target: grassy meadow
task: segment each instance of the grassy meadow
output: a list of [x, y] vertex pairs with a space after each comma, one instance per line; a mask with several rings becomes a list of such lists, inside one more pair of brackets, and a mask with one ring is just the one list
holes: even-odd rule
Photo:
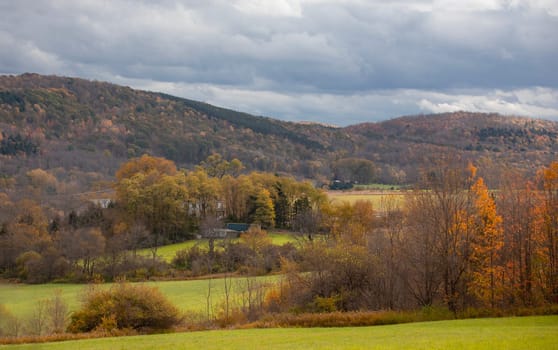
[[[32, 314], [34, 308], [40, 300], [52, 298], [56, 290], [60, 290], [63, 298], [68, 305], [70, 312], [79, 308], [81, 297], [91, 285], [77, 284], [45, 284], [37, 285], [0, 283], [0, 303], [7, 307], [10, 312], [16, 316], [24, 318]], [[140, 282], [158, 287], [165, 296], [182, 311], [201, 313], [206, 312], [208, 287], [211, 282], [211, 302], [215, 311], [224, 299], [224, 282], [222, 278], [216, 278], [211, 280], [206, 279], [200, 280], [174, 281]], [[233, 293], [241, 289], [246, 277], [232, 278], [233, 288]], [[261, 282], [277, 280], [278, 276], [266, 276], [255, 278]], [[93, 285], [97, 288], [109, 288], [112, 284]]]
[[333, 204], [339, 204], [345, 202], [353, 204], [358, 201], [368, 201], [372, 203], [373, 207], [381, 212], [388, 202], [389, 203], [396, 207], [402, 205], [404, 198], [404, 192], [395, 190], [393, 191], [389, 190], [383, 191], [372, 191], [328, 191], [328, 196]]
[[470, 349], [474, 350], [495, 349], [549, 349], [558, 349], [558, 316], [533, 316], [535, 317], [478, 319], [426, 322], [383, 326], [339, 328], [296, 328], [225, 330], [151, 335], [114, 338], [105, 338], [38, 344], [15, 345], [0, 347], [0, 349], [75, 349], [86, 350], [109, 349], [133, 349], [137, 350], [158, 349], [237, 349], [241, 350], [252, 349], [431, 349]]
[[[174, 257], [177, 251], [191, 248], [196, 245], [197, 245], [204, 249], [208, 248], [208, 239], [195, 239], [179, 243], [162, 246], [157, 249], [157, 256], [161, 257], [165, 261], [170, 263]], [[294, 243], [296, 241], [296, 237], [289, 233], [279, 232], [269, 232], [268, 235], [272, 240], [272, 243], [276, 245], [282, 245], [290, 242]], [[147, 256], [151, 256], [151, 251], [148, 249], [143, 249], [138, 251], [139, 254]], [[220, 244], [223, 240], [217, 239], [215, 241], [215, 247], [218, 248]], [[239, 239], [234, 239], [235, 241]]]
[[[79, 306], [81, 297], [90, 285], [66, 283], [56, 284], [52, 283], [36, 285], [5, 283], [0, 283], [0, 304], [4, 305], [16, 316], [24, 318], [31, 314], [38, 301], [45, 299], [52, 298], [56, 290], [60, 290], [62, 297], [69, 306], [70, 311], [76, 310]], [[184, 311], [205, 312], [206, 308], [208, 287], [210, 283], [208, 279], [198, 280], [144, 282], [145, 284], [157, 286], [178, 308]], [[189, 248], [197, 244], [204, 248], [208, 245], [207, 240], [192, 240], [176, 244], [159, 247], [156, 254], [166, 261], [171, 262], [177, 251]], [[212, 297], [212, 303], [216, 308], [224, 297], [224, 281], [220, 278], [211, 279]], [[268, 233], [274, 244], [279, 245], [296, 241], [296, 237], [289, 233], [277, 232]], [[246, 278], [233, 278], [233, 286], [241, 284]], [[147, 248], [138, 252], [149, 257], [151, 253]], [[259, 277], [258, 280], [276, 280], [277, 277]], [[94, 285], [98, 288], [109, 288], [111, 284]], [[214, 243], [218, 247], [220, 242]]]

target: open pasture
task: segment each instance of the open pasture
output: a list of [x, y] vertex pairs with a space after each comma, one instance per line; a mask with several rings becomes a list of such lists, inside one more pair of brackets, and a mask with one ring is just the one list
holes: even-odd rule
[[[170, 263], [176, 254], [177, 251], [191, 248], [196, 245], [203, 249], [208, 249], [208, 239], [195, 239], [179, 243], [158, 247], [156, 254], [165, 261]], [[278, 232], [271, 232], [267, 234], [271, 239], [273, 244], [280, 245], [291, 242], [292, 243], [296, 242], [296, 237], [290, 233]], [[139, 254], [146, 256], [151, 256], [151, 249], [143, 249], [138, 251]], [[215, 239], [215, 247], [218, 249], [223, 240], [221, 239]], [[233, 241], [237, 241], [239, 239], [233, 239]]]
[[346, 202], [353, 204], [358, 201], [367, 201], [371, 202], [374, 208], [379, 211], [385, 210], [386, 205], [393, 207], [397, 207], [402, 205], [404, 200], [404, 192], [395, 190], [396, 191], [370, 191], [328, 191], [327, 193], [329, 198], [333, 204], [339, 204]]
[[[52, 298], [56, 290], [60, 290], [63, 298], [68, 305], [70, 312], [79, 308], [81, 297], [85, 292], [87, 288], [109, 288], [112, 284], [85, 285], [81, 284], [52, 284], [30, 285], [22, 284], [0, 283], [0, 303], [7, 307], [10, 312], [16, 316], [24, 318], [31, 315], [38, 302], [42, 300]], [[224, 281], [222, 277], [209, 280], [165, 281], [141, 282], [142, 284], [157, 286], [165, 296], [182, 311], [187, 311], [199, 313], [206, 312], [208, 287], [211, 286], [211, 303], [214, 309], [218, 307], [224, 298]], [[232, 278], [233, 292], [240, 290], [246, 279], [245, 277]], [[275, 281], [278, 276], [268, 276], [266, 277], [257, 277], [257, 281]]]
[[536, 317], [476, 319], [415, 323], [384, 326], [340, 328], [301, 328], [226, 330], [125, 337], [93, 339], [52, 343], [7, 346], [0, 349], [75, 349], [86, 350], [109, 349], [133, 349], [137, 350], [158, 349], [238, 349], [242, 350], [251, 349], [471, 349], [475, 350], [494, 349], [558, 349], [558, 316], [534, 316]]

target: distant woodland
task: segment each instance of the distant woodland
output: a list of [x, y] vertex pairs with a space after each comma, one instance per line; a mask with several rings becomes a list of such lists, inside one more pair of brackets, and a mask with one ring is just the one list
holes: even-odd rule
[[464, 112], [396, 118], [388, 121], [338, 128], [317, 124], [285, 122], [269, 118], [255, 116], [163, 94], [136, 90], [107, 83], [72, 78], [25, 74], [18, 76], [0, 76], [0, 176], [12, 177], [37, 168], [59, 173], [61, 177], [70, 177], [78, 173], [82, 176], [111, 180], [119, 166], [128, 159], [146, 154], [167, 158], [181, 167], [191, 168], [216, 152], [226, 159], [239, 159], [247, 169], [292, 175], [298, 178], [310, 179], [323, 186], [334, 180], [356, 183], [414, 184], [420, 179], [420, 172], [443, 154], [451, 153], [481, 165], [483, 175], [490, 187], [499, 187], [500, 172], [515, 169], [532, 176], [536, 168], [547, 165], [553, 160], [557, 151], [558, 123], [536, 119]]
[[[259, 172], [242, 173], [243, 165], [239, 160], [226, 161], [218, 155], [211, 156], [191, 171], [178, 169], [171, 160], [144, 155], [124, 163], [115, 174], [114, 196], [108, 205], [92, 204], [63, 213], [42, 201], [59, 186], [55, 177], [40, 169], [28, 173], [28, 198], [12, 198], [9, 193], [2, 193], [0, 199], [0, 270], [4, 276], [34, 283], [62, 280], [72, 281], [113, 280], [123, 276], [142, 279], [151, 276], [168, 276], [182, 270], [186, 276], [230, 272], [260, 275], [280, 271], [288, 266], [290, 273], [301, 273], [277, 303], [308, 309], [318, 298], [327, 298], [335, 310], [400, 309], [443, 303], [453, 312], [474, 305], [495, 308], [557, 302], [558, 295], [558, 162], [540, 169], [534, 178], [523, 178], [517, 173], [511, 173], [501, 180], [505, 185], [496, 191], [489, 190], [475, 166], [447, 156], [425, 172], [416, 188], [406, 192], [404, 203], [386, 202], [378, 209], [368, 201], [332, 204], [325, 193], [308, 182], [300, 182], [291, 177]], [[243, 222], [257, 225], [246, 233], [240, 242], [230, 241], [219, 251], [212, 245], [202, 251], [197, 247], [178, 253], [171, 265], [159, 260], [156, 253], [159, 246], [193, 238], [197, 234], [209, 238], [227, 222]], [[283, 228], [301, 236], [300, 245], [275, 246], [266, 238], [265, 229]], [[153, 251], [150, 257], [135, 254], [143, 247]]]

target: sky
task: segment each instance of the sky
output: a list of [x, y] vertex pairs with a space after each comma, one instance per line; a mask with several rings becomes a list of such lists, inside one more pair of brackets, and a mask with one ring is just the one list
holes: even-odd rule
[[319, 122], [343, 126], [351, 124], [384, 120], [404, 115], [448, 112], [462, 110], [527, 116], [558, 120], [558, 0], [395, 0], [389, 1], [335, 0], [194, 0], [186, 1], [20, 0], [16, 1], [0, 1], [0, 74], [17, 74], [30, 72], [68, 76], [111, 82], [134, 88], [167, 93], [241, 111], [285, 120]]

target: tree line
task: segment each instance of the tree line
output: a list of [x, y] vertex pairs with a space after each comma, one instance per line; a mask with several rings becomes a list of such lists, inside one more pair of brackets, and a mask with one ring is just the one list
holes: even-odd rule
[[328, 234], [327, 238], [308, 242], [301, 249], [299, 262], [291, 261], [286, 273], [287, 280], [276, 294], [275, 307], [283, 311], [297, 307], [306, 311], [411, 309], [421, 307], [443, 305], [456, 314], [470, 308], [495, 310], [546, 305], [558, 302], [558, 243], [558, 162], [540, 170], [534, 179], [523, 179], [517, 174], [511, 174], [504, 180], [505, 186], [497, 190], [489, 190], [473, 165], [466, 166], [441, 161], [438, 166], [423, 173], [421, 185], [416, 189], [407, 193], [402, 206], [386, 201], [382, 215], [377, 215], [368, 202], [359, 202], [335, 207], [323, 218]]
[[[161, 245], [183, 241], [222, 227], [225, 222], [240, 222], [256, 224], [265, 229], [274, 227], [293, 229], [302, 216], [326, 202], [326, 195], [308, 182], [298, 181], [291, 177], [255, 172], [245, 173], [242, 163], [235, 159], [228, 161], [216, 154], [209, 157], [193, 170], [178, 169], [172, 161], [147, 155], [132, 159], [122, 165], [115, 175], [114, 194], [107, 209], [90, 202], [85, 206], [69, 208], [67, 215], [60, 215], [60, 209], [49, 207], [43, 200], [60, 186], [55, 176], [42, 169], [30, 170], [26, 176], [28, 198], [11, 199], [9, 190], [0, 194], [0, 272], [6, 277], [37, 283], [61, 279], [80, 281], [99, 279], [112, 280], [121, 275], [144, 277], [151, 275], [168, 273], [168, 266], [157, 258], [157, 248]], [[153, 254], [150, 258], [136, 253], [141, 248], [149, 248]]]
[[[269, 307], [278, 311], [297, 309], [305, 311], [411, 309], [420, 306], [444, 305], [456, 313], [471, 307], [494, 309], [538, 306], [558, 302], [558, 163], [553, 163], [529, 180], [513, 173], [501, 179], [502, 187], [496, 190], [489, 189], [473, 164], [444, 160], [422, 172], [421, 181], [416, 189], [407, 191], [401, 203], [386, 199], [378, 209], [369, 202], [331, 204], [325, 193], [308, 183], [270, 173], [244, 173], [242, 163], [237, 160], [228, 161], [215, 153], [193, 170], [178, 169], [172, 161], [147, 155], [125, 162], [116, 174], [114, 199], [108, 208], [94, 206], [72, 211], [66, 216], [48, 216], [44, 207], [29, 198], [13, 202], [6, 193], [1, 194], [0, 267], [3, 275], [31, 282], [43, 282], [59, 279], [82, 281], [99, 279], [110, 280], [123, 276], [142, 278], [179, 272], [200, 275], [219, 272], [259, 274], [282, 272], [285, 280], [268, 301]], [[161, 245], [205, 235], [223, 226], [224, 222], [257, 223], [262, 230], [254, 229], [237, 241], [224, 242], [220, 248], [198, 246], [178, 253], [170, 265], [157, 259], [157, 248]], [[300, 238], [297, 244], [275, 247], [266, 237], [264, 230], [277, 227], [296, 232]], [[53, 180], [37, 169], [31, 176], [47, 191]], [[151, 257], [137, 254], [140, 248], [151, 248]]]

